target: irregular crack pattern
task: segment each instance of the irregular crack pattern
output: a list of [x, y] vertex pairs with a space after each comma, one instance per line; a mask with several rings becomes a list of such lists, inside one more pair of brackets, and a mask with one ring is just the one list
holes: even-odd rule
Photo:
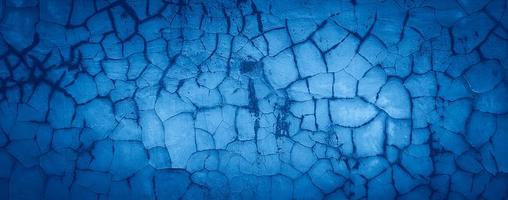
[[0, 0], [0, 199], [430, 199], [507, 199], [508, 192], [508, 3], [504, 0], [414, 0], [359, 1], [353, 0], [271, 0], [206, 1], [180, 0]]

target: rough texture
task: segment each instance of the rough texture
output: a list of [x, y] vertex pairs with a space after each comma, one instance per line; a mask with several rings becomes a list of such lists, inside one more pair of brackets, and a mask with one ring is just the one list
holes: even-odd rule
[[50, 0], [0, 0], [0, 199], [326, 199], [507, 199], [508, 193], [508, 4], [505, 0], [396, 0], [374, 1], [341, 0]]

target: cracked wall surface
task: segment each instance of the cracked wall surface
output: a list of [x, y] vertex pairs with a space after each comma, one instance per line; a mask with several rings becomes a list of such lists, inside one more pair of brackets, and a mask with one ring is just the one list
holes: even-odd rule
[[388, 0], [384, 1], [342, 0], [222, 0], [0, 0], [0, 199], [507, 199], [508, 193], [508, 7], [506, 0]]

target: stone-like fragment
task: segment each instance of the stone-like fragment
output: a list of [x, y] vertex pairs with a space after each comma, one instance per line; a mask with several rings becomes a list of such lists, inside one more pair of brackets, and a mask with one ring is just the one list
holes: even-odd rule
[[366, 102], [359, 98], [355, 98], [351, 99], [339, 99], [330, 101], [329, 106], [330, 104], [330, 111], [331, 117], [333, 122], [341, 126], [354, 127], [360, 126], [366, 123], [372, 119], [377, 115], [378, 111], [375, 106]]
[[433, 73], [429, 72], [421, 75], [416, 75], [416, 74], [409, 76], [404, 83], [404, 85], [408, 90], [412, 97], [432, 96], [436, 96], [437, 92], [437, 82], [435, 77]]
[[366, 73], [364, 77], [359, 80], [358, 85], [358, 96], [365, 98], [368, 102], [373, 103], [375, 103], [378, 93], [382, 86], [386, 83], [387, 77], [386, 73], [385, 72], [382, 68], [378, 67], [374, 67]]
[[395, 166], [393, 167], [394, 185], [395, 187], [399, 192], [404, 193], [411, 191], [412, 189], [418, 185], [418, 182], [408, 173], [400, 167], [399, 166]]
[[171, 118], [164, 122], [165, 138], [165, 144], [167, 148], [171, 158], [173, 168], [185, 168], [187, 164], [189, 158], [196, 150], [196, 138], [194, 127], [194, 120], [190, 114], [182, 113]]
[[217, 89], [215, 89], [211, 90], [205, 87], [199, 86], [196, 81], [197, 80], [190, 79], [186, 81], [185, 81], [181, 87], [179, 88], [178, 93], [180, 96], [184, 97], [195, 105], [199, 107], [211, 107], [219, 105], [222, 101], [221, 95], [220, 94]]
[[192, 182], [190, 182], [189, 174], [183, 171], [161, 171], [156, 174], [154, 178], [155, 188], [155, 192], [158, 198], [167, 199], [178, 199], [182, 197], [187, 189], [188, 185]]
[[327, 193], [334, 191], [337, 187], [339, 187], [344, 183], [345, 179], [342, 177], [334, 173], [333, 170], [331, 163], [327, 160], [321, 160], [317, 162], [316, 163], [309, 172], [309, 175], [313, 183], [323, 191]]
[[343, 98], [351, 98], [355, 97], [357, 90], [357, 80], [352, 76], [346, 72], [345, 71], [341, 71], [334, 74], [333, 93], [334, 97]]
[[95, 99], [90, 102], [82, 106], [78, 107], [76, 116], [72, 124], [79, 125], [86, 124], [86, 126], [94, 130], [97, 134], [98, 139], [103, 136], [110, 131], [114, 129], [117, 123], [114, 117], [111, 102], [104, 99]]
[[107, 173], [91, 171], [79, 170], [76, 171], [75, 184], [76, 184], [85, 188], [93, 192], [103, 194], [108, 192], [110, 188], [111, 182], [111, 175]]
[[327, 73], [325, 74], [320, 74], [313, 76], [308, 79], [309, 90], [311, 94], [313, 94], [315, 98], [328, 98], [332, 97], [333, 91], [332, 92], [333, 78], [334, 80], [333, 74]]
[[391, 170], [386, 170], [378, 176], [377, 176], [372, 180], [369, 182], [368, 187], [368, 199], [380, 198], [383, 199], [395, 199], [396, 196], [396, 192], [392, 182], [393, 178]]
[[141, 127], [142, 135], [142, 140], [145, 147], [145, 148], [149, 149], [155, 147], [160, 147], [164, 146], [164, 130], [161, 119], [157, 117], [157, 115], [152, 111], [141, 111], [140, 114], [140, 120], [139, 122]]
[[225, 103], [228, 104], [239, 106], [247, 106], [249, 103], [249, 92], [246, 88], [246, 84], [242, 84], [240, 81], [235, 80], [231, 78], [226, 78], [219, 87], [219, 90], [223, 98]]
[[358, 80], [362, 78], [368, 70], [372, 68], [372, 67], [371, 63], [370, 63], [361, 56], [358, 54], [354, 56], [349, 64], [345, 69], [345, 71], [352, 75], [352, 76]]
[[293, 43], [301, 42], [311, 35], [313, 31], [317, 28], [317, 24], [312, 20], [308, 18], [295, 18], [297, 19], [292, 19], [288, 20], [287, 25], [288, 23], [288, 31]]
[[155, 168], [158, 169], [164, 169], [171, 168], [171, 160], [170, 156], [168, 152], [165, 148], [159, 147], [155, 147], [149, 150], [149, 164]]
[[72, 101], [71, 97], [65, 96], [63, 93], [59, 92], [55, 92], [51, 98], [50, 102], [50, 106], [48, 118], [49, 123], [52, 127], [57, 128], [63, 128], [70, 127], [71, 123], [75, 110], [75, 105], [74, 101]]
[[68, 17], [69, 14], [71, 10], [71, 2], [67, 1], [49, 0], [42, 0], [41, 2], [40, 0], [41, 19], [45, 21], [57, 23], [64, 25], [66, 24]]
[[37, 143], [33, 140], [15, 140], [9, 143], [9, 145], [5, 147], [8, 152], [24, 167], [32, 167], [38, 164], [38, 159], [41, 154], [41, 153], [40, 149], [34, 148], [32, 148], [37, 146]]
[[378, 97], [376, 101], [376, 105], [385, 111], [389, 115], [393, 118], [400, 119], [409, 118], [411, 115], [411, 106], [409, 94], [403, 85], [399, 80], [390, 80], [382, 87], [379, 93]]
[[293, 190], [293, 182], [288, 178], [284, 176], [278, 175], [272, 177], [271, 183], [270, 194], [273, 199], [291, 199]]
[[385, 122], [385, 116], [380, 115], [366, 125], [356, 129], [353, 132], [353, 140], [356, 151], [356, 155], [359, 157], [375, 156], [381, 154], [383, 151], [383, 146], [385, 138], [384, 132]]
[[462, 78], [453, 79], [440, 73], [437, 73], [436, 78], [437, 76], [438, 86], [438, 96], [444, 98], [444, 99], [453, 101], [459, 99], [472, 96], [472, 92], [471, 91], [467, 85], [467, 82]]
[[377, 5], [378, 7], [378, 11], [376, 14], [376, 18], [377, 20], [373, 28], [372, 33], [380, 38], [383, 42], [389, 46], [399, 42], [400, 36], [404, 30], [405, 22], [404, 23], [405, 17], [405, 13], [404, 9], [396, 4], [384, 2]]
[[238, 139], [241, 140], [250, 140], [254, 139], [256, 134], [255, 131], [255, 117], [254, 113], [249, 112], [247, 109], [239, 109], [236, 115], [236, 128], [238, 132]]
[[125, 80], [128, 70], [129, 66], [127, 61], [125, 60], [103, 60], [102, 63], [104, 71], [108, 77], [109, 78], [113, 80]]
[[475, 147], [479, 147], [490, 140], [491, 136], [493, 135], [496, 130], [497, 126], [496, 122], [496, 118], [494, 115], [477, 111], [474, 111], [471, 115], [468, 121], [467, 126], [467, 131], [465, 135], [470, 144]]
[[268, 80], [268, 81], [274, 89], [278, 89], [287, 87], [290, 83], [294, 82], [299, 77], [293, 55], [290, 50], [286, 50], [274, 57], [266, 57], [263, 61], [264, 65], [264, 74]]
[[297, 101], [304, 101], [311, 100], [312, 98], [312, 96], [308, 87], [307, 81], [303, 80], [299, 80], [294, 82], [287, 88], [286, 92], [287, 91], [289, 99]]
[[87, 18], [94, 14], [94, 2], [92, 2], [85, 0], [75, 0], [73, 3], [73, 7], [71, 11], [72, 12], [70, 18], [70, 24], [74, 25], [78, 25], [84, 23]]
[[[379, 40], [379, 37], [369, 36], [367, 38], [363, 39], [363, 41], [360, 46], [358, 51], [362, 58], [366, 59], [365, 60], [373, 65], [383, 62], [386, 56], [386, 47], [384, 41]], [[400, 42], [399, 47], [399, 53], [402, 49], [403, 51], [404, 46], [418, 46], [416, 45], [412, 45], [410, 40], [409, 45], [405, 45], [403, 41]], [[399, 57], [391, 56], [393, 57], [388, 57], [388, 59], [397, 59], [404, 60]], [[390, 73], [388, 68], [387, 72]]]
[[0, 24], [3, 27], [0, 31], [4, 40], [18, 50], [21, 50], [31, 45], [34, 39], [35, 31], [35, 25], [38, 20], [38, 11], [34, 8], [13, 8], [6, 11], [4, 15]]
[[445, 128], [451, 131], [460, 132], [461, 132], [465, 129], [466, 121], [468, 117], [471, 112], [471, 101], [467, 99], [463, 99], [465, 100], [459, 100], [452, 102], [451, 102], [447, 105], [445, 105], [443, 117], [443, 124]]
[[324, 99], [325, 100], [317, 100], [316, 104], [315, 105], [315, 116], [316, 120], [315, 122], [317, 125], [319, 130], [325, 131], [328, 130], [331, 124], [330, 114], [329, 111], [328, 107], [329, 103], [328, 100]]
[[363, 176], [368, 179], [370, 179], [378, 175], [384, 171], [385, 169], [389, 167], [389, 163], [383, 158], [378, 156], [370, 156], [372, 157], [368, 157], [359, 159], [359, 167], [358, 165], [357, 173]]
[[279, 30], [274, 30], [269, 32], [265, 34], [266, 39], [268, 40], [268, 52], [270, 56], [274, 56], [290, 46], [291, 45], [291, 41], [287, 32], [287, 30], [283, 29], [277, 29]]
[[490, 35], [480, 48], [481, 51], [483, 56], [490, 59], [502, 59], [507, 57], [506, 52], [508, 52], [508, 41], [499, 37], [499, 36], [494, 35]]
[[161, 91], [158, 98], [155, 103], [155, 111], [162, 121], [164, 121], [174, 116], [183, 112], [193, 112], [195, 108], [194, 107], [190, 102], [185, 101], [180, 98], [179, 98], [177, 94], [172, 94], [165, 91]]
[[330, 72], [336, 72], [341, 70], [347, 67], [348, 65], [352, 60], [355, 54], [354, 49], [356, 49], [359, 44], [360, 43], [358, 39], [351, 35], [349, 35], [340, 43], [336, 47], [332, 48], [324, 55]]
[[342, 28], [336, 25], [335, 22], [331, 20], [323, 23], [327, 23], [321, 27], [313, 36], [312, 38], [315, 42], [317, 46], [322, 50], [320, 51], [326, 51], [335, 45], [344, 40], [344, 39], [347, 35], [347, 31], [346, 31]]
[[387, 144], [390, 145], [394, 145], [402, 149], [408, 145], [410, 144], [411, 134], [411, 122], [408, 120], [399, 120], [391, 118], [387, 119], [386, 129], [387, 137]]
[[463, 18], [456, 23], [453, 28], [452, 31], [454, 43], [454, 51], [462, 53], [467, 53], [475, 48], [483, 41], [495, 24], [488, 15], [482, 12], [479, 12]]
[[75, 80], [73, 84], [68, 87], [67, 86], [67, 91], [71, 94], [78, 104], [84, 103], [96, 97], [97, 95], [97, 88], [96, 84], [93, 79], [93, 78], [88, 75], [84, 74], [79, 74], [76, 80]]
[[40, 157], [40, 165], [46, 174], [57, 175], [63, 176], [66, 172], [69, 173], [73, 171], [75, 166], [74, 162], [76, 158], [76, 154], [70, 150], [65, 150], [59, 153], [52, 151], [51, 151], [44, 155]]
[[418, 175], [427, 176], [431, 174], [433, 170], [433, 162], [430, 157], [430, 149], [428, 145], [412, 145], [406, 149], [402, 153], [401, 163], [412, 175]]
[[508, 88], [507, 84], [503, 83], [502, 83], [492, 90], [488, 92], [483, 93], [479, 95], [475, 102], [475, 109], [477, 109], [484, 112], [499, 114], [507, 113], [508, 111], [508, 98]]
[[113, 19], [115, 29], [120, 39], [124, 40], [134, 34], [136, 30], [135, 31], [136, 26], [136, 22], [128, 11], [123, 9], [120, 7], [114, 7], [111, 11], [114, 21]]
[[79, 129], [61, 129], [63, 130], [58, 130], [54, 132], [53, 136], [52, 147], [54, 150], [59, 151], [65, 149], [65, 148], [74, 149], [76, 150], [79, 146], [80, 145], [79, 140], [79, 136], [80, 132]]
[[435, 128], [435, 132], [432, 136], [434, 140], [435, 140], [439, 143], [439, 147], [452, 152], [456, 155], [459, 155], [463, 153], [463, 152], [467, 150], [468, 146], [467, 142], [463, 139], [463, 135], [461, 135], [451, 132], [450, 131], [443, 128]]
[[91, 35], [96, 42], [101, 40], [103, 36], [102, 34], [113, 30], [113, 27], [109, 17], [106, 11], [105, 11], [94, 14], [90, 19], [86, 20], [86, 25], [89, 30], [91, 34]]
[[353, 154], [354, 147], [352, 133], [351, 129], [347, 128], [335, 128], [334, 133], [335, 131], [334, 137], [331, 137], [335, 139], [330, 142], [332, 146], [338, 146], [340, 151], [343, 155], [352, 156]]
[[45, 176], [43, 172], [39, 168], [35, 169], [27, 168], [18, 165], [14, 169], [10, 178], [11, 178], [8, 185], [4, 185], [9, 187], [8, 193], [10, 198], [15, 199], [37, 199], [43, 196], [45, 181]]
[[114, 152], [110, 171], [113, 176], [112, 178], [115, 180], [120, 180], [129, 177], [145, 166], [148, 162], [148, 158], [147, 153], [141, 143], [133, 141], [116, 141], [114, 144]]
[[295, 180], [294, 185], [294, 194], [293, 192], [294, 197], [298, 197], [304, 199], [314, 199], [312, 198], [319, 199], [323, 199], [322, 194], [319, 188], [314, 185], [311, 180], [307, 175], [304, 175]]
[[492, 138], [493, 154], [496, 161], [498, 170], [502, 172], [508, 172], [508, 153], [507, 155], [506, 150], [508, 147], [508, 143], [505, 141], [508, 141], [508, 118], [506, 117], [501, 117], [497, 119], [497, 128], [496, 132]]
[[110, 170], [111, 162], [113, 158], [113, 142], [110, 140], [101, 140], [103, 141], [98, 141], [93, 147], [90, 152], [93, 157], [89, 165], [89, 169], [93, 170], [94, 171], [108, 171]]
[[292, 149], [291, 152], [291, 162], [294, 167], [301, 172], [305, 172], [309, 170], [317, 159], [313, 152], [311, 148], [303, 146], [304, 145], [299, 144], [295, 144]]
[[504, 71], [502, 66], [496, 61], [486, 61], [478, 64], [474, 65], [466, 72], [464, 76], [469, 85], [474, 92], [478, 93], [482, 93], [491, 90], [503, 79]]
[[294, 52], [296, 59], [298, 70], [300, 77], [306, 77], [313, 76], [317, 74], [326, 72], [327, 70], [324, 60], [318, 48], [314, 44], [310, 42], [305, 43], [294, 47]]

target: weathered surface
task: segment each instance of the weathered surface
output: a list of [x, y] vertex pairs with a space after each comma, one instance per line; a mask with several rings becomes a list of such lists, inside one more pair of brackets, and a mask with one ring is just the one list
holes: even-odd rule
[[508, 192], [508, 3], [504, 0], [352, 1], [332, 0], [239, 0], [235, 1], [145, 0], [0, 0], [0, 199], [367, 199], [507, 199]]

